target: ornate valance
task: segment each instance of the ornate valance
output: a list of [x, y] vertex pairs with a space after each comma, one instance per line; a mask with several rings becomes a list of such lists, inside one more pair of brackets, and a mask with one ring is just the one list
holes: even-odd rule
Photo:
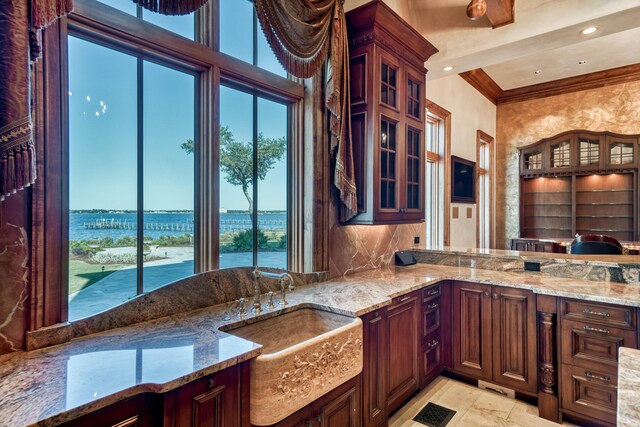
[[71, 0], [40, 0], [22, 1], [0, 0], [0, 75], [0, 200], [32, 184], [36, 178], [35, 152], [33, 142], [30, 102], [30, 45], [36, 46], [31, 52], [36, 60], [39, 51], [38, 47], [39, 31], [46, 26], [71, 10], [72, 6]]
[[347, 29], [342, 0], [255, 0], [257, 14], [267, 39], [276, 56], [287, 71], [297, 77], [306, 78], [313, 76], [325, 63], [329, 52], [329, 70], [327, 74], [326, 105], [330, 113], [331, 150], [335, 152], [334, 184], [338, 188], [342, 204], [341, 215], [343, 221], [350, 219], [357, 213], [357, 201], [350, 130], [348, 48]]
[[131, 0], [135, 3], [151, 11], [166, 15], [185, 15], [191, 13], [206, 4], [207, 0]]

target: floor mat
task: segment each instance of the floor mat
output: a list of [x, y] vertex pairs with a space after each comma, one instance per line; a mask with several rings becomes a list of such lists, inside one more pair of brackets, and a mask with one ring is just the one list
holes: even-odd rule
[[430, 427], [445, 427], [457, 412], [430, 402], [416, 415], [413, 420]]

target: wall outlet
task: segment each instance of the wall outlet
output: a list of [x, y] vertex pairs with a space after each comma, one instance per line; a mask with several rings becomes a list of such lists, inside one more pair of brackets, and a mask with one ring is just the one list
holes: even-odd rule
[[414, 239], [414, 244], [419, 244], [420, 242], [420, 238], [419, 236], [415, 236]]

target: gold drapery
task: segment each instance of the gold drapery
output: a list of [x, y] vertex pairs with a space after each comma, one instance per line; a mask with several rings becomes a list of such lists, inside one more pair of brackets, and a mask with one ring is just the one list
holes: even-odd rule
[[38, 40], [40, 30], [72, 10], [72, 0], [0, 0], [0, 74], [0, 201], [19, 190], [34, 184], [36, 177], [36, 164], [31, 115], [30, 90], [30, 59], [36, 60], [40, 52]]
[[334, 185], [339, 189], [341, 204], [341, 220], [346, 221], [357, 214], [357, 200], [350, 129], [348, 36], [342, 0], [255, 0], [257, 14], [266, 37], [276, 56], [288, 72], [297, 77], [306, 78], [313, 76], [325, 63], [329, 53], [326, 94], [326, 106], [330, 113], [331, 150], [335, 153]]

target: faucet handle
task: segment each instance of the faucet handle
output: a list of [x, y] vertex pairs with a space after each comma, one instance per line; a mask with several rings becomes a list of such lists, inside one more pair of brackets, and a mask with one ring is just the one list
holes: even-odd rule
[[274, 293], [275, 292], [271, 291], [267, 293], [268, 299], [268, 303], [267, 308], [270, 310], [275, 309], [274, 297]]
[[243, 318], [247, 315], [245, 306], [246, 300], [246, 298], [240, 298], [238, 301], [239, 305], [238, 316], [239, 318]]

